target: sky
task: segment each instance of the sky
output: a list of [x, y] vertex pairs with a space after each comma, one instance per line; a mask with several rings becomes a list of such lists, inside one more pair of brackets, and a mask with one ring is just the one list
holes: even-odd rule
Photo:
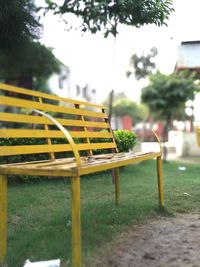
[[[134, 101], [138, 101], [142, 87], [146, 85], [147, 81], [137, 82], [133, 76], [127, 79], [125, 74], [129, 67], [129, 61], [132, 54], [137, 53], [148, 52], [154, 45], [158, 50], [158, 54], [156, 60], [157, 67], [162, 73], [169, 74], [173, 72], [175, 66], [177, 54], [177, 48], [181, 41], [185, 41], [200, 40], [200, 30], [199, 32], [200, 18], [199, 14], [200, 6], [200, 0], [175, 0], [174, 3], [175, 12], [172, 13], [168, 22], [168, 26], [158, 27], [154, 25], [144, 26], [138, 29], [134, 27], [126, 26], [120, 26], [118, 35], [116, 39], [111, 36], [104, 38], [102, 32], [94, 35], [87, 33], [82, 34], [80, 30], [66, 30], [67, 26], [61, 20], [59, 16], [48, 14], [41, 19], [44, 26], [41, 42], [47, 46], [53, 48], [53, 52], [57, 58], [71, 69], [72, 76], [76, 83], [84, 86], [87, 83], [97, 91], [96, 102], [99, 103], [105, 99], [110, 91], [114, 89], [115, 93], [123, 92]], [[42, 0], [37, 0], [38, 5], [42, 4]], [[76, 23], [72, 17], [72, 23]]]

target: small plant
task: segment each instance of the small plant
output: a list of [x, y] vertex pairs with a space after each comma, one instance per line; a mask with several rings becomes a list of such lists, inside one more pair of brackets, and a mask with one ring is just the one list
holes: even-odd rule
[[115, 139], [119, 152], [129, 152], [136, 144], [137, 137], [136, 134], [131, 131], [125, 130], [115, 130], [114, 133]]

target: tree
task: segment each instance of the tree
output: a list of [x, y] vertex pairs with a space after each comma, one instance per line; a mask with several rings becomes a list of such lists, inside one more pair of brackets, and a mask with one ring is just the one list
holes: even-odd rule
[[59, 71], [61, 63], [56, 59], [51, 50], [47, 48], [43, 45], [38, 42], [27, 40], [22, 43], [20, 47], [18, 47], [18, 51], [16, 54], [0, 52], [0, 63], [1, 61], [0, 70], [0, 78], [4, 80], [7, 83], [13, 83], [19, 86], [25, 87], [31, 89], [33, 88], [38, 89], [44, 89], [39, 86], [44, 84], [51, 74]]
[[153, 47], [148, 54], [149, 55], [145, 55], [144, 53], [140, 56], [136, 55], [138, 54], [133, 54], [130, 59], [130, 65], [129, 69], [126, 73], [127, 78], [128, 77], [133, 74], [137, 80], [139, 80], [148, 76], [151, 75], [156, 66], [155, 62], [151, 60], [157, 55], [157, 48]]
[[137, 107], [136, 103], [135, 103], [128, 99], [121, 99], [113, 103], [113, 115], [115, 115], [117, 117], [129, 116], [133, 118], [137, 111]]
[[[73, 14], [82, 19], [82, 23], [81, 28], [83, 32], [88, 31], [94, 33], [103, 30], [106, 38], [110, 33], [115, 36], [116, 36], [118, 32], [117, 28], [119, 24], [134, 26], [138, 27], [145, 24], [155, 24], [159, 26], [165, 23], [173, 9], [172, 4], [173, 0], [161, 0], [163, 1], [155, 0], [119, 0], [121, 1], [111, 0], [92, 1], [84, 0], [81, 1], [77, 0], [72, 0], [64, 1], [62, 5], [57, 4], [55, 0], [46, 0], [47, 9], [53, 10], [56, 14]], [[67, 21], [65, 16], [65, 21]]]
[[143, 103], [147, 104], [150, 110], [154, 115], [157, 119], [161, 119], [165, 121], [163, 136], [163, 140], [167, 140], [167, 135], [170, 128], [171, 122], [173, 118], [175, 119], [176, 114], [180, 113], [180, 110], [184, 109], [186, 101], [194, 99], [194, 92], [199, 91], [199, 87], [194, 83], [195, 79], [193, 75], [187, 76], [183, 73], [167, 75], [162, 74], [158, 72], [158, 73], [150, 77], [150, 84], [142, 89], [142, 93], [141, 98]]
[[[134, 123], [136, 123], [143, 120], [147, 117], [148, 113], [148, 111], [146, 107], [146, 105], [136, 103], [132, 101], [128, 98], [126, 96], [123, 92], [116, 94], [114, 97], [112, 109], [112, 114], [116, 117], [129, 116], [133, 119]], [[107, 99], [103, 104], [107, 107], [109, 107], [109, 99]]]
[[5, 51], [11, 51], [16, 50], [19, 45], [25, 40], [23, 39], [31, 38], [35, 38], [39, 36], [40, 24], [36, 15], [37, 9], [34, 4], [33, 0], [14, 0], [10, 1], [6, 0], [1, 0], [0, 17], [0, 50]]

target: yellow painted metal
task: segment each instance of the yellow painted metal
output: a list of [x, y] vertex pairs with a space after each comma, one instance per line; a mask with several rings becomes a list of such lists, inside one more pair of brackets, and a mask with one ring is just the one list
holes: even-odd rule
[[159, 204], [161, 209], [165, 208], [164, 207], [164, 190], [163, 177], [162, 164], [162, 160], [160, 155], [158, 158], [157, 156], [157, 165], [158, 181], [158, 186], [159, 200]]
[[0, 265], [1, 267], [5, 266], [6, 262], [7, 244], [7, 177], [4, 175], [0, 175]]
[[[64, 145], [66, 144], [47, 145], [46, 144], [44, 145], [37, 145], [17, 146], [2, 146], [0, 150], [0, 156], [18, 155], [23, 154], [36, 154], [40, 153], [59, 152], [65, 152], [72, 151], [72, 149], [70, 145], [68, 144]], [[102, 149], [113, 148], [116, 146], [112, 143], [94, 143], [90, 144], [76, 144], [76, 146], [77, 150], [82, 151], [92, 149], [92, 150], [97, 149]]]
[[[51, 162], [50, 166], [42, 166], [43, 164], [41, 161], [41, 166], [38, 165], [40, 162], [19, 163], [11, 164], [0, 165], [0, 173], [5, 174], [37, 175], [46, 176], [63, 176], [61, 177], [68, 176], [73, 176], [78, 173], [77, 168], [75, 161], [69, 164], [65, 161], [68, 159], [58, 159]], [[134, 163], [137, 163], [141, 161], [151, 159], [160, 155], [159, 153], [147, 154], [141, 156], [136, 156], [134, 159], [133, 155], [126, 159], [123, 157], [115, 159], [110, 159], [105, 157], [105, 159], [100, 159], [92, 161], [88, 161], [84, 158], [81, 158], [82, 162], [80, 170], [80, 175], [92, 173], [105, 170], [112, 169]], [[57, 165], [57, 162], [61, 162], [61, 164]], [[44, 165], [47, 161], [44, 161]]]
[[67, 144], [65, 145], [61, 144], [57, 145], [51, 145], [51, 146], [44, 144], [46, 145], [38, 145], [16, 146], [2, 146], [0, 150], [0, 156], [18, 155], [23, 154], [34, 154], [43, 153], [56, 152], [60, 152], [71, 151], [71, 147]]
[[0, 104], [2, 105], [6, 105], [10, 106], [19, 107], [30, 109], [38, 109], [44, 111], [58, 112], [61, 113], [79, 115], [84, 115], [90, 117], [101, 118], [105, 118], [106, 116], [107, 115], [102, 113], [86, 110], [80, 110], [78, 109], [65, 107], [51, 104], [43, 104], [33, 101], [10, 97], [5, 96], [1, 96], [0, 100]]
[[72, 215], [72, 266], [75, 267], [81, 267], [81, 216], [80, 197], [80, 177], [78, 176], [76, 176], [71, 178], [71, 189], [72, 209], [71, 207]]
[[[110, 132], [112, 136], [112, 141], [115, 145], [116, 146], [112, 149], [113, 151], [111, 152], [119, 152], [116, 144], [114, 134], [109, 121], [108, 118], [108, 117], [104, 119], [107, 124], [108, 122], [108, 127], [107, 128], [108, 132]], [[106, 113], [105, 108], [102, 108], [102, 113], [106, 114], [104, 113]]]
[[200, 148], [200, 126], [199, 126], [195, 128], [197, 141], [197, 144]]
[[66, 98], [59, 97], [57, 96], [44, 93], [37, 91], [27, 89], [20, 87], [18, 87], [11, 85], [0, 83], [0, 90], [8, 91], [9, 92], [13, 92], [30, 96], [39, 97], [46, 99], [55, 100], [66, 103], [77, 104], [87, 106], [95, 107], [101, 109], [104, 107], [101, 105], [96, 104], [88, 102], [82, 101]]
[[38, 176], [57, 177], [70, 177], [77, 174], [78, 172], [77, 173], [76, 163], [75, 166], [70, 168], [70, 169], [65, 168], [67, 169], [46, 168], [32, 168], [34, 167], [27, 168], [21, 169], [23, 168], [13, 166], [11, 167], [3, 168], [2, 166], [0, 169], [0, 173], [4, 174], [5, 175], [15, 174], [16, 175], [33, 175]]
[[[0, 138], [7, 138], [5, 137], [14, 138], [62, 138], [65, 136], [64, 135], [61, 131], [55, 130], [45, 129], [47, 130], [42, 130], [22, 129], [0, 129]], [[69, 132], [72, 137], [83, 138], [112, 138], [112, 134], [108, 132], [94, 132], [73, 131], [69, 131]]]
[[120, 203], [120, 179], [119, 172], [119, 168], [116, 168], [113, 170], [114, 174], [114, 178], [115, 190], [115, 199], [116, 205], [117, 207]]
[[[92, 149], [88, 149], [90, 150], [87, 150], [87, 155], [92, 156], [93, 154], [93, 153]], [[85, 139], [84, 137], [84, 143], [90, 144], [90, 140], [87, 136]], [[83, 115], [80, 115], [79, 118], [81, 121], [85, 121], [85, 119]], [[82, 129], [84, 132], [85, 134], [87, 132], [87, 128], [86, 127], [82, 127]], [[74, 106], [78, 109], [80, 109], [80, 105], [77, 104]]]
[[[9, 137], [10, 138], [48, 138], [49, 141], [49, 138], [63, 138], [64, 136], [64, 135], [61, 131], [55, 130], [50, 130], [48, 129], [44, 130], [26, 129], [0, 129], [0, 137], [3, 138]], [[49, 145], [52, 145], [50, 142]]]
[[[52, 151], [51, 153], [50, 151], [49, 156], [51, 159], [55, 159], [55, 155]], [[48, 134], [49, 128], [49, 127], [46, 123], [44, 126], [46, 134], [47, 132]], [[47, 136], [46, 135], [48, 145], [52, 145], [51, 139]], [[42, 99], [43, 98], [39, 97], [39, 102], [42, 103], [43, 103]], [[34, 135], [33, 136], [34, 138]]]
[[153, 133], [159, 145], [160, 151], [161, 154], [162, 152], [162, 146], [157, 134], [156, 134], [154, 130], [152, 130]]
[[110, 159], [105, 161], [102, 161], [102, 165], [100, 161], [99, 160], [98, 164], [92, 163], [85, 166], [83, 165], [81, 169], [80, 170], [80, 175], [83, 175], [91, 173], [98, 172], [105, 170], [112, 169], [119, 167], [126, 166], [130, 164], [139, 163], [139, 162], [155, 158], [159, 156], [160, 156], [160, 152], [155, 152], [153, 153], [147, 153], [144, 155], [139, 156], [139, 155], [130, 157], [126, 159], [125, 157], [120, 159], [114, 160]]
[[79, 169], [81, 165], [81, 162], [79, 152], [75, 143], [74, 142], [74, 141], [67, 129], [66, 129], [57, 121], [51, 116], [50, 115], [38, 110], [34, 109], [32, 110], [34, 111], [45, 117], [46, 117], [54, 123], [60, 130], [66, 138], [67, 139], [72, 150], [75, 158], [76, 159], [77, 169]]
[[159, 199], [159, 203], [160, 209], [163, 209], [164, 207], [164, 188], [163, 177], [162, 162], [162, 158], [161, 158], [163, 150], [161, 144], [161, 143], [156, 133], [152, 130], [155, 136], [160, 148], [160, 154], [157, 158], [157, 167], [158, 183], [158, 187]]
[[[112, 138], [112, 134], [109, 132], [102, 132], [90, 131], [86, 132], [85, 130], [85, 132], [81, 131], [69, 131], [69, 132], [72, 137], [85, 138], [89, 139], [90, 138]], [[86, 142], [89, 144], [90, 144], [90, 142]]]
[[[30, 115], [17, 114], [0, 112], [0, 120], [3, 121], [18, 122], [25, 123], [42, 124], [46, 124], [51, 125], [54, 123], [49, 120], [49, 119], [42, 117]], [[103, 122], [84, 121], [78, 120], [72, 120], [57, 118], [55, 118], [56, 120], [64, 126], [72, 126], [89, 127], [94, 128], [92, 127], [99, 128], [108, 128], [110, 124]]]

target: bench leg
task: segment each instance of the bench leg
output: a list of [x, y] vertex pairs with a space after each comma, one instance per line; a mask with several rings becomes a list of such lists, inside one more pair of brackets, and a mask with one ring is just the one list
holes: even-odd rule
[[3, 175], [0, 175], [0, 267], [2, 267], [6, 266], [6, 262], [7, 246], [7, 177]]
[[162, 165], [162, 161], [161, 157], [157, 157], [157, 167], [158, 181], [158, 185], [159, 201], [159, 205], [162, 210], [164, 207], [164, 191], [163, 187], [164, 189], [163, 180], [163, 174]]
[[81, 225], [80, 198], [80, 177], [78, 176], [76, 176], [71, 178], [71, 190], [72, 208], [71, 206], [72, 212], [72, 266], [75, 267], [81, 267]]
[[113, 168], [113, 173], [115, 188], [115, 199], [116, 205], [117, 207], [120, 203], [120, 183], [119, 172], [119, 168], [115, 168], [114, 170]]

